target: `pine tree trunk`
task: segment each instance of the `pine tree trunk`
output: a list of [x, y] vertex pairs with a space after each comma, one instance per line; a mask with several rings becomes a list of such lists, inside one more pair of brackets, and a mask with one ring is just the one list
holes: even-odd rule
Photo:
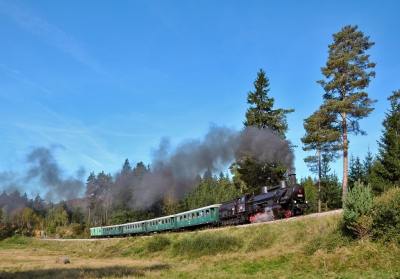
[[321, 151], [322, 150], [318, 149], [318, 184], [319, 182], [318, 191], [318, 213], [322, 212], [321, 211]]
[[348, 148], [347, 129], [346, 114], [344, 111], [343, 116], [343, 182], [342, 186], [343, 190], [342, 201], [343, 208], [346, 200], [347, 193], [348, 179]]
[[90, 213], [90, 207], [87, 209], [89, 209], [88, 212], [88, 223], [90, 226], [90, 216], [91, 218]]

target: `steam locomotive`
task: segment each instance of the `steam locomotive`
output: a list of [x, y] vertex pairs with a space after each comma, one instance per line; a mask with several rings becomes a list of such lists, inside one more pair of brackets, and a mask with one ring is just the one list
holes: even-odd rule
[[295, 174], [290, 174], [291, 186], [287, 185], [286, 181], [282, 181], [276, 186], [262, 188], [262, 194], [258, 195], [250, 194], [246, 194], [233, 200], [196, 209], [172, 215], [136, 222], [117, 225], [90, 228], [91, 233], [91, 237], [103, 237], [128, 236], [138, 234], [145, 234], [164, 231], [175, 231], [207, 226], [236, 225], [249, 223], [262, 222], [291, 217], [302, 214], [309, 206], [306, 199], [304, 186], [296, 183], [296, 178]]
[[246, 194], [239, 198], [222, 203], [219, 209], [219, 218], [222, 225], [236, 225], [246, 223], [262, 222], [289, 217], [302, 214], [309, 206], [306, 200], [304, 187], [296, 183], [296, 174], [290, 174], [291, 186], [287, 185], [286, 181], [281, 181], [277, 186], [267, 187], [262, 187], [262, 194], [254, 196], [255, 195]]

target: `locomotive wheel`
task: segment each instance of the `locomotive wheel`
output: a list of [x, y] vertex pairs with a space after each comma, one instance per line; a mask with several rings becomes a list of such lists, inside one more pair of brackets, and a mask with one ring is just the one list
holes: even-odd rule
[[251, 223], [254, 223], [255, 216], [253, 215], [251, 215], [249, 219]]
[[292, 215], [290, 210], [286, 210], [284, 214], [286, 218], [288, 218], [292, 216]]

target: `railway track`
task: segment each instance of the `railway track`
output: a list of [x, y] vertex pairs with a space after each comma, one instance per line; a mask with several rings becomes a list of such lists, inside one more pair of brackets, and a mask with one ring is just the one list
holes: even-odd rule
[[302, 215], [294, 217], [287, 218], [276, 220], [265, 222], [254, 223], [250, 224], [240, 225], [239, 227], [251, 226], [254, 225], [267, 224], [271, 224], [281, 222], [290, 222], [300, 220], [306, 218], [317, 218], [328, 215], [337, 214], [341, 214], [343, 211], [343, 209], [335, 209], [337, 210], [333, 210], [319, 213], [315, 213], [306, 215]]
[[[308, 218], [319, 218], [328, 215], [337, 214], [341, 214], [343, 211], [343, 209], [336, 209], [338, 210], [333, 210], [325, 212], [309, 214], [307, 215], [302, 215], [294, 217], [276, 220], [265, 222], [252, 223], [252, 224], [239, 225], [236, 227], [242, 227], [253, 226], [271, 224], [282, 222], [290, 222]], [[112, 238], [107, 238], [85, 239], [63, 239], [43, 238], [39, 238], [40, 240], [55, 241], [65, 242], [72, 241], [103, 241], [113, 239], [124, 239], [124, 237], [116, 237]], [[210, 228], [210, 229], [214, 230], [223, 229], [227, 227], [219, 227], [217, 228]], [[209, 230], [207, 229], [203, 230], [201, 230], [202, 232], [207, 231]], [[149, 237], [147, 236], [141, 236], [144, 237]]]

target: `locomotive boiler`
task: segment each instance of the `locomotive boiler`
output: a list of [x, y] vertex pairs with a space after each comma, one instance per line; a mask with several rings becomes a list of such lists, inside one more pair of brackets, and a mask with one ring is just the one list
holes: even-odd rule
[[249, 223], [262, 222], [291, 217], [302, 214], [304, 210], [309, 207], [309, 206], [306, 200], [304, 187], [296, 182], [296, 174], [290, 174], [290, 185], [287, 185], [287, 181], [281, 181], [278, 185], [269, 187], [262, 187], [262, 192], [260, 195], [246, 194], [236, 199], [222, 203], [219, 209], [219, 217], [222, 225], [235, 225]]

